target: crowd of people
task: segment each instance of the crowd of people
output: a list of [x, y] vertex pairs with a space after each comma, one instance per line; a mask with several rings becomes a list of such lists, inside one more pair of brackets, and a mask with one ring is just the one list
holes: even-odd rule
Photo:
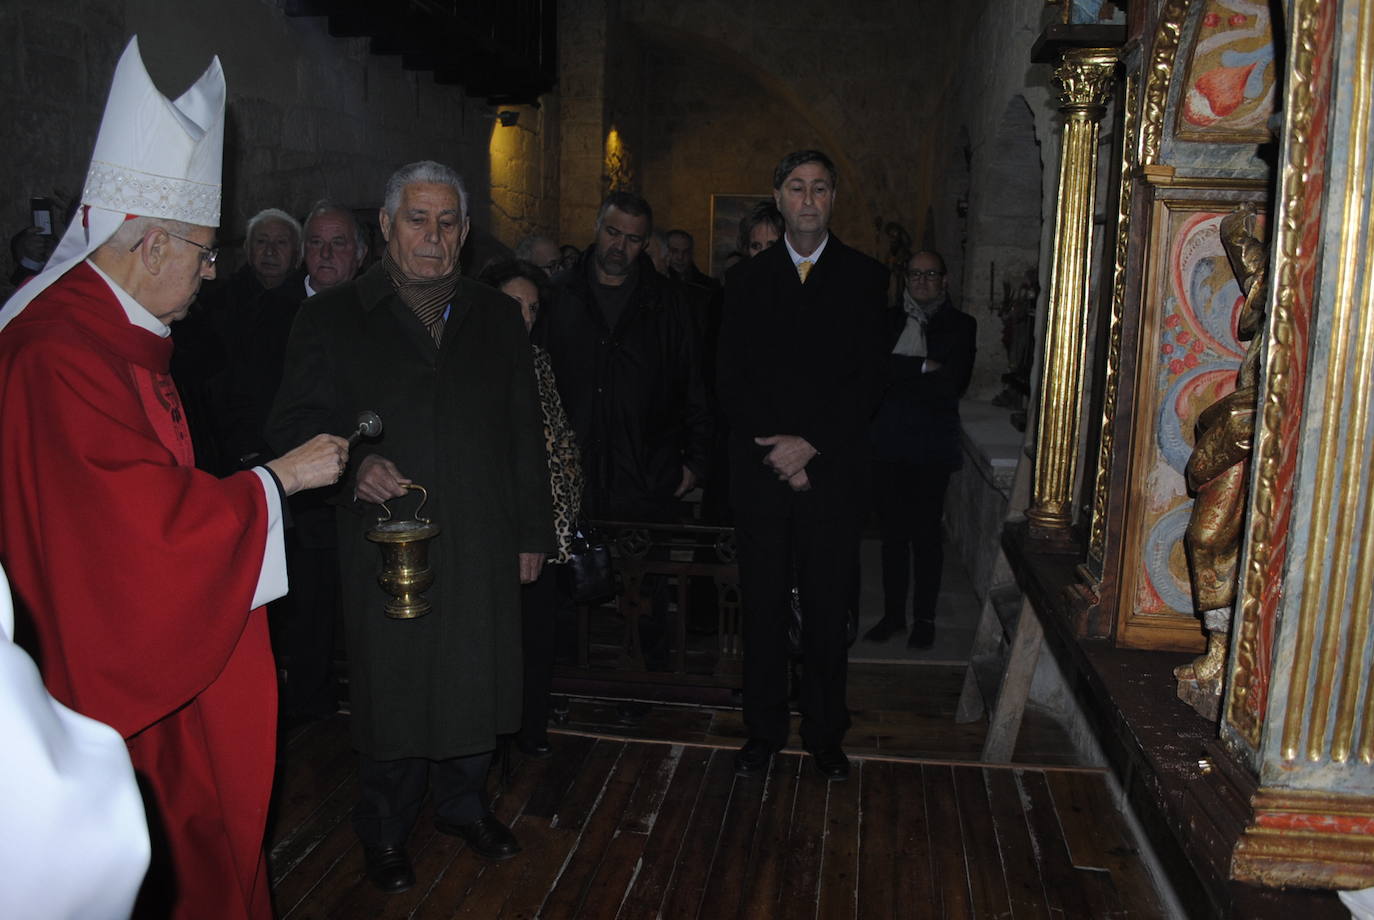
[[[379, 242], [352, 208], [321, 200], [301, 217], [267, 207], [246, 223], [241, 269], [216, 278], [225, 83], [217, 62], [174, 104], [152, 87], [134, 41], [119, 62], [77, 219], [55, 247], [22, 233], [24, 282], [0, 314], [0, 559], [13, 582], [22, 629], [53, 699], [118, 731], [144, 784], [152, 861], [139, 906], [179, 917], [270, 917], [262, 847], [277, 725], [333, 714], [335, 623], [342, 625], [360, 792], [351, 817], [374, 885], [398, 893], [416, 882], [405, 842], [430, 794], [436, 827], [490, 860], [515, 857], [521, 844], [490, 810], [485, 781], [500, 735], [534, 758], [556, 755], [547, 732], [557, 610], [569, 603], [557, 577], [581, 520], [675, 521], [699, 487], [701, 515], [735, 526], [745, 610], [744, 717], [749, 739], [735, 755], [737, 773], [759, 773], [790, 736], [786, 635], [795, 594], [801, 607], [801, 740], [826, 779], [847, 778], [846, 627], [854, 604], [859, 540], [874, 507], [882, 535], [885, 614], [868, 639], [930, 646], [939, 589], [943, 493], [959, 458], [958, 400], [971, 378], [975, 322], [949, 302], [941, 256], [919, 251], [906, 264], [900, 304], [889, 306], [890, 270], [830, 232], [840, 177], [826, 154], [808, 149], [783, 156], [771, 176], [773, 194], [744, 217], [723, 279], [701, 272], [690, 232], [656, 230], [652, 205], [632, 191], [614, 191], [602, 202], [586, 249], [531, 235], [466, 277], [459, 258], [470, 229], [468, 190], [453, 169], [432, 160], [400, 166], [380, 191]], [[421, 485], [441, 532], [432, 549], [431, 614], [409, 620], [384, 617], [379, 553], [365, 538], [383, 507]], [[666, 653], [667, 584], [645, 583], [654, 607], [644, 641], [650, 661]], [[381, 434], [359, 436], [358, 414], [367, 409], [383, 419]], [[133, 117], [146, 99], [158, 99], [164, 120]], [[161, 178], [161, 195], [141, 194], [146, 176]]]

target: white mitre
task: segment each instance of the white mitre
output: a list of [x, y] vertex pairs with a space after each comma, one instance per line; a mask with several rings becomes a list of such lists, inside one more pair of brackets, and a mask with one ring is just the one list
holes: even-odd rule
[[136, 36], [131, 39], [117, 65], [85, 183], [78, 212], [43, 271], [20, 288], [0, 310], [0, 329], [46, 288], [108, 240], [129, 216], [161, 217], [202, 226], [219, 227], [226, 85], [218, 56], [187, 91], [172, 102], [159, 92], [143, 65]]

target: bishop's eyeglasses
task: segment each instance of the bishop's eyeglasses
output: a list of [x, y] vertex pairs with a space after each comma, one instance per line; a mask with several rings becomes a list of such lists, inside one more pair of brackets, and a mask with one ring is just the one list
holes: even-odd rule
[[[209, 266], [215, 264], [219, 253], [218, 248], [205, 245], [170, 232], [164, 228], [157, 228], [163, 230], [167, 235], [192, 245], [202, 250], [200, 257], [203, 264]], [[142, 244], [147, 234], [129, 249], [130, 253], [135, 252]]]

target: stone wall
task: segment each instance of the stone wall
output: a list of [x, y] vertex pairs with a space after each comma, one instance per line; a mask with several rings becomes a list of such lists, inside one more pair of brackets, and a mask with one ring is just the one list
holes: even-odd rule
[[1022, 436], [1008, 422], [1005, 412], [984, 402], [965, 400], [959, 405], [964, 430], [962, 466], [951, 477], [945, 505], [945, 532], [947, 541], [960, 560], [980, 601], [985, 599], [990, 588], [1011, 578], [1009, 572], [998, 570], [1000, 532], [1008, 514], [1017, 466], [1022, 456]]
[[1004, 282], [1019, 285], [1027, 268], [1040, 268], [1041, 313], [1048, 265], [1042, 245], [1053, 221], [1058, 139], [1055, 106], [1049, 91], [1050, 66], [1031, 64], [1030, 51], [1047, 15], [1043, 5], [990, 0], [980, 9], [959, 51], [972, 64], [962, 69], [947, 108], [941, 147], [957, 151], [962, 146], [967, 167], [965, 199], [959, 201], [960, 184], [949, 180], [949, 173], [957, 173], [958, 159], [946, 164], [946, 180], [936, 188], [933, 198], [936, 238], [946, 254], [963, 309], [978, 320], [978, 358], [968, 397], [986, 400], [1000, 391], [1007, 361], [1002, 342], [1002, 323], [994, 308], [1001, 303]]
[[558, 234], [559, 170], [559, 98], [551, 93], [543, 98], [540, 106], [502, 106], [501, 111], [516, 111], [520, 118], [514, 126], [494, 126], [489, 146], [490, 190], [490, 212], [488, 228], [494, 237], [512, 248], [527, 234], [537, 233], [556, 238]]
[[603, 159], [606, 125], [606, 50], [609, 25], [605, 0], [562, 0], [559, 4], [559, 67], [560, 131], [558, 239], [582, 247], [589, 238], [602, 193]]
[[[712, 194], [770, 196], [772, 173], [781, 156], [794, 149], [825, 147], [821, 132], [786, 99], [765, 91], [751, 73], [741, 71], [728, 56], [704, 60], [701, 50], [693, 53], [649, 39], [645, 41], [654, 48], [646, 78], [652, 102], [647, 108], [646, 124], [648, 144], [643, 166], [644, 192], [655, 208], [658, 225], [686, 229], [696, 240], [696, 262], [703, 271], [709, 270]], [[871, 251], [875, 243], [872, 224], [860, 187], [842, 170], [832, 225], [837, 235], [849, 243]]]
[[[28, 197], [45, 193], [66, 202], [78, 196], [115, 63], [130, 34], [138, 34], [149, 73], [162, 91], [174, 97], [199, 75], [214, 53], [221, 57], [229, 88], [221, 239], [230, 243], [241, 236], [245, 220], [262, 207], [277, 206], [299, 214], [323, 196], [360, 209], [378, 206], [386, 177], [398, 165], [419, 159], [436, 159], [458, 168], [469, 186], [473, 222], [512, 242], [524, 233], [557, 225], [556, 132], [548, 132], [549, 112], [525, 109], [518, 128], [494, 127], [493, 110], [458, 87], [435, 85], [431, 73], [403, 71], [399, 58], [370, 55], [367, 40], [329, 37], [324, 19], [286, 17], [282, 0], [186, 0], [173, 4], [152, 0], [8, 0], [0, 10], [0, 89], [15, 140], [0, 150], [0, 169], [8, 180], [0, 195], [0, 217], [7, 235], [28, 224]], [[498, 188], [489, 195], [493, 144], [502, 157]]]
[[[990, 308], [1001, 300], [1001, 281], [1017, 283], [1040, 261], [1041, 226], [1052, 184], [1040, 181], [1054, 141], [1047, 66], [1030, 64], [1030, 49], [1046, 15], [1043, 5], [996, 0], [955, 4], [868, 3], [861, 11], [816, 0], [759, 0], [753, 3], [689, 2], [670, 4], [622, 0], [618, 16], [639, 28], [637, 45], [648, 49], [643, 86], [647, 149], [642, 148], [640, 183], [668, 224], [685, 227], [697, 237], [699, 253], [709, 235], [710, 194], [768, 192], [768, 175], [779, 154], [799, 146], [820, 146], [837, 160], [842, 174], [834, 227], [845, 240], [882, 259], [889, 253], [882, 225], [895, 220], [910, 233], [916, 246], [936, 245], [951, 262], [951, 289], [979, 322], [979, 357], [970, 396], [987, 399], [1001, 389], [1000, 375], [1006, 370], [999, 319]], [[1008, 107], [1019, 98], [1020, 111], [1009, 125]], [[608, 99], [619, 89], [607, 83]]]
[[[675, 122], [664, 110], [677, 106], [675, 130], [655, 139], [656, 150], [674, 150], [683, 142], [711, 150], [701, 173], [677, 156], [657, 160], [673, 172], [644, 180], [672, 205], [675, 223], [703, 229], [701, 196], [716, 192], [752, 191], [792, 141], [824, 149], [836, 160], [842, 174], [835, 229], [851, 243], [877, 256], [886, 255], [886, 241], [874, 224], [897, 221], [919, 240], [940, 150], [929, 140], [940, 133], [940, 98], [951, 93], [960, 34], [969, 19], [966, 9], [982, 4], [906, 3], [895, 0], [872, 0], [860, 10], [819, 0], [761, 0], [747, 4], [707, 1], [668, 4], [639, 0], [622, 0], [621, 15], [655, 45], [656, 77], [646, 89], [664, 126]], [[741, 149], [758, 137], [731, 169], [723, 154]], [[660, 52], [677, 49], [671, 60]]]

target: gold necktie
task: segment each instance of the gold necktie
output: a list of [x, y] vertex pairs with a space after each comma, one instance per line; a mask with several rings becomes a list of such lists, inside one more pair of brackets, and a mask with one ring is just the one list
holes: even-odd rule
[[804, 260], [798, 264], [797, 268], [801, 282], [805, 283], [814, 264], [813, 260]]

